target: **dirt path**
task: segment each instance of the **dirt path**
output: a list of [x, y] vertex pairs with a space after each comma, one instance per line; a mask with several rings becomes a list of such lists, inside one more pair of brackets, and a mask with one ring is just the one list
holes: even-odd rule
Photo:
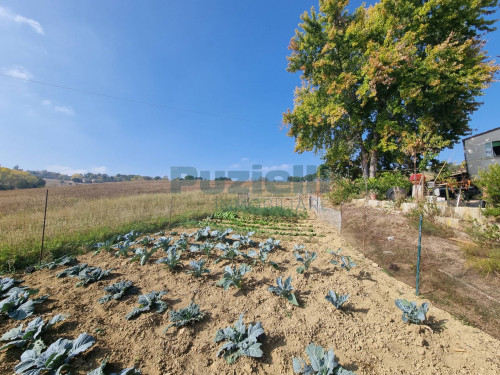
[[[208, 264], [212, 272], [206, 279], [196, 279], [182, 272], [172, 273], [153, 263], [142, 266], [105, 254], [81, 256], [79, 260], [95, 266], [116, 268], [110, 278], [84, 288], [76, 288], [74, 279], [55, 279], [56, 270], [44, 270], [23, 277], [27, 286], [39, 288], [41, 294], [52, 294], [50, 299], [37, 310], [49, 317], [57, 313], [70, 313], [68, 321], [56, 326], [46, 338], [47, 343], [61, 336], [73, 338], [83, 331], [95, 335], [98, 343], [89, 351], [72, 362], [72, 373], [84, 374], [97, 366], [106, 355], [111, 355], [109, 371], [136, 365], [146, 374], [293, 374], [292, 357], [305, 355], [304, 350], [310, 342], [333, 348], [340, 363], [359, 374], [500, 374], [500, 342], [478, 329], [466, 325], [431, 304], [428, 316], [436, 329], [433, 333], [419, 327], [406, 325], [401, 321], [401, 313], [394, 304], [396, 298], [415, 300], [414, 289], [389, 276], [349, 245], [329, 226], [315, 219], [309, 219], [319, 235], [311, 240], [304, 238], [282, 242], [283, 249], [271, 253], [270, 258], [281, 266], [279, 270], [255, 267], [249, 274], [246, 291], [231, 289], [227, 292], [213, 285], [221, 276], [225, 263]], [[168, 322], [168, 314], [145, 313], [135, 320], [127, 321], [124, 317], [137, 303], [136, 295], [102, 305], [96, 302], [103, 295], [103, 286], [130, 278], [144, 293], [165, 288], [169, 292], [164, 298], [173, 309], [186, 307], [193, 298], [209, 315], [199, 324], [162, 334]], [[245, 323], [261, 321], [268, 337], [262, 348], [265, 354], [261, 360], [242, 357], [234, 366], [215, 356], [220, 345], [213, 342], [216, 330], [234, 324], [240, 313], [245, 313]], [[268, 286], [275, 283], [276, 276], [292, 276], [298, 299], [302, 307], [295, 307], [267, 291]], [[298, 275], [295, 270], [298, 265], [293, 257], [292, 248], [296, 243], [303, 243], [307, 250], [319, 253], [309, 276]], [[359, 266], [348, 272], [328, 263], [334, 257], [324, 251], [341, 247]], [[324, 299], [329, 290], [351, 295], [347, 312], [340, 312]], [[18, 349], [0, 354], [0, 373], [11, 373], [21, 353]], [[19, 323], [0, 318], [1, 334]], [[97, 328], [104, 330], [102, 334], [94, 333]]]

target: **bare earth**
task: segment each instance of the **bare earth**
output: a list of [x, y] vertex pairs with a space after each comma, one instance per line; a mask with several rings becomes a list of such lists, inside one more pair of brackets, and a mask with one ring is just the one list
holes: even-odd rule
[[[231, 289], [227, 292], [215, 286], [227, 263], [209, 264], [212, 273], [204, 279], [197, 279], [183, 272], [172, 273], [152, 262], [164, 254], [155, 254], [154, 260], [142, 267], [106, 253], [81, 256], [79, 260], [93, 266], [116, 269], [109, 278], [84, 288], [76, 288], [74, 278], [56, 279], [55, 274], [61, 270], [43, 270], [30, 275], [18, 275], [25, 280], [23, 285], [40, 289], [40, 294], [51, 294], [50, 299], [36, 308], [45, 318], [61, 312], [70, 314], [68, 320], [56, 326], [44, 336], [47, 344], [61, 337], [76, 338], [82, 331], [94, 335], [98, 341], [93, 348], [72, 361], [72, 373], [83, 374], [98, 366], [103, 358], [110, 354], [109, 372], [135, 365], [145, 374], [293, 374], [292, 357], [305, 356], [304, 350], [310, 342], [333, 348], [341, 365], [360, 374], [500, 374], [500, 342], [478, 329], [464, 325], [449, 314], [431, 305], [428, 315], [434, 332], [418, 326], [405, 325], [401, 319], [401, 312], [393, 303], [398, 297], [416, 301], [413, 289], [388, 275], [343, 240], [336, 231], [316, 219], [309, 219], [319, 236], [311, 240], [304, 238], [281, 242], [284, 249], [271, 253], [270, 258], [280, 265], [280, 269], [254, 267], [248, 275], [245, 291]], [[104, 295], [103, 287], [115, 281], [131, 279], [142, 293], [165, 289], [169, 292], [164, 298], [172, 309], [187, 307], [192, 299], [209, 313], [201, 323], [164, 334], [163, 330], [169, 322], [168, 314], [146, 313], [129, 322], [123, 317], [138, 303], [136, 294], [102, 305], [96, 301]], [[245, 313], [244, 323], [262, 321], [267, 337], [263, 346], [264, 357], [260, 359], [241, 357], [234, 366], [215, 356], [220, 345], [213, 342], [217, 329], [232, 325], [241, 313]], [[278, 277], [292, 275], [300, 307], [293, 306], [266, 290]], [[309, 276], [298, 275], [295, 270], [298, 265], [293, 257], [292, 248], [296, 243], [303, 243], [308, 251], [318, 251], [318, 259], [314, 262]], [[359, 266], [348, 272], [328, 263], [334, 257], [324, 251], [341, 247]], [[347, 312], [338, 311], [324, 299], [329, 289], [339, 293], [351, 293]], [[22, 351], [16, 349], [0, 354], [0, 374], [10, 374]], [[1, 317], [0, 334], [20, 323]], [[103, 329], [102, 333], [95, 333], [95, 329]], [[193, 229], [183, 228], [189, 233]]]

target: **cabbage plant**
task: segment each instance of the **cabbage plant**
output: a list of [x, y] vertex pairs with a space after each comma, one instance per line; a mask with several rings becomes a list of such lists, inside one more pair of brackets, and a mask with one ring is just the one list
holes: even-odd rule
[[132, 243], [128, 240], [121, 243], [118, 243], [115, 248], [118, 250], [115, 253], [115, 257], [117, 257], [118, 259], [119, 256], [128, 257], [130, 251], [132, 251], [131, 247]]
[[256, 232], [252, 231], [244, 235], [235, 234], [231, 236], [231, 239], [235, 240], [239, 242], [241, 246], [245, 246], [246, 247], [251, 246], [255, 246], [256, 244], [251, 238], [255, 233]]
[[[350, 257], [346, 256], [348, 257], [341, 256], [341, 262], [340, 267], [349, 271], [356, 266], [356, 263], [353, 262]], [[336, 265], [340, 264], [337, 261], [333, 260], [331, 260], [330, 263]]]
[[117, 237], [117, 241], [127, 241], [131, 242], [138, 238], [138, 237], [142, 235], [140, 232], [132, 230], [132, 231], [124, 235], [120, 235]]
[[202, 260], [198, 260], [200, 261], [190, 261], [190, 264], [191, 270], [188, 270], [187, 273], [197, 277], [200, 277], [207, 273], [210, 273], [210, 270], [208, 268], [204, 268], [206, 261]]
[[139, 261], [140, 261], [140, 265], [142, 266], [147, 263], [151, 256], [156, 252], [158, 248], [154, 247], [152, 248], [149, 252], [147, 248], [137, 248], [134, 252], [135, 255], [130, 259], [130, 262]]
[[350, 294], [342, 295], [336, 293], [330, 290], [329, 289], [328, 295], [324, 298], [335, 306], [335, 308], [340, 309], [345, 302], [349, 299]]
[[317, 255], [316, 252], [309, 253], [308, 251], [305, 251], [303, 256], [297, 252], [293, 253], [297, 261], [303, 263], [303, 266], [300, 266], [296, 269], [299, 274], [302, 274], [308, 270], [312, 262], [316, 259]]
[[214, 341], [217, 343], [221, 341], [227, 341], [220, 349], [217, 354], [218, 357], [222, 355], [226, 359], [227, 363], [232, 364], [241, 356], [246, 356], [258, 358], [262, 357], [263, 353], [261, 349], [262, 342], [261, 342], [264, 337], [264, 330], [261, 323], [257, 322], [255, 325], [249, 324], [248, 327], [243, 323], [243, 314], [241, 314], [238, 320], [233, 327], [229, 326], [224, 329], [219, 329], [216, 333]]
[[42, 318], [38, 317], [29, 322], [25, 329], [23, 324], [11, 329], [0, 337], [0, 341], [6, 342], [0, 349], [1, 350], [7, 349], [13, 347], [19, 348], [35, 341], [39, 338], [41, 334], [57, 323], [66, 319], [68, 316], [59, 314], [50, 319], [46, 324]]
[[57, 274], [55, 276], [59, 278], [68, 276], [71, 277], [75, 277], [79, 275], [81, 271], [87, 268], [88, 263], [84, 263], [82, 264], [76, 265], [72, 267], [68, 268]]
[[3, 295], [4, 299], [0, 301], [0, 314], [6, 314], [11, 318], [17, 320], [22, 320], [32, 315], [35, 309], [35, 305], [43, 302], [50, 296], [46, 295], [42, 296], [36, 299], [30, 299], [31, 295], [38, 293], [38, 290], [15, 287], [12, 287], [7, 293]]
[[134, 307], [130, 313], [126, 315], [126, 319], [129, 320], [137, 317], [144, 312], [153, 310], [158, 313], [162, 313], [167, 310], [168, 306], [166, 302], [160, 298], [168, 292], [164, 290], [159, 292], [153, 291], [147, 294], [141, 295], [138, 298], [139, 307]]
[[181, 253], [175, 245], [170, 247], [167, 251], [167, 257], [162, 258], [156, 261], [157, 264], [164, 264], [172, 271], [179, 266], [182, 266], [182, 263], [180, 261]]
[[188, 325], [203, 319], [206, 313], [200, 310], [200, 306], [191, 301], [190, 306], [177, 310], [169, 311], [170, 319], [173, 323], [168, 325], [165, 329], [164, 332], [168, 331], [169, 328], [174, 327], [180, 327]]
[[269, 260], [267, 260], [269, 253], [269, 251], [265, 251], [263, 247], [260, 247], [258, 253], [254, 250], [249, 250], [248, 255], [250, 257], [255, 258], [255, 260], [254, 265], [257, 260], [262, 264], [268, 264], [273, 267], [273, 268], [278, 269], [278, 265], [274, 262]]
[[237, 242], [233, 242], [230, 246], [228, 243], [219, 243], [214, 247], [216, 248], [223, 251], [223, 254], [217, 258], [214, 262], [214, 264], [216, 264], [223, 260], [229, 260], [233, 262], [235, 258], [239, 257], [237, 256], [247, 257], [247, 255], [239, 250], [241, 244], [239, 241], [235, 241]]
[[133, 281], [121, 281], [105, 287], [104, 286], [104, 290], [107, 294], [99, 299], [99, 303], [104, 303], [108, 302], [113, 299], [116, 300], [121, 299], [124, 295], [132, 293], [133, 288]]
[[294, 289], [291, 284], [292, 279], [290, 275], [283, 284], [281, 276], [276, 279], [277, 286], [270, 286], [267, 290], [277, 295], [282, 297], [292, 304], [298, 306], [299, 305], [293, 292], [291, 291]]
[[230, 228], [227, 228], [226, 230], [222, 232], [215, 230], [210, 233], [210, 236], [216, 240], [217, 241], [221, 242], [225, 242], [226, 240], [227, 235], [231, 234], [234, 231]]
[[322, 375], [356, 375], [352, 372], [345, 369], [336, 362], [334, 351], [330, 348], [326, 353], [322, 346], [311, 343], [306, 347], [305, 351], [309, 358], [311, 364], [307, 364], [306, 361], [301, 358], [293, 358], [293, 368], [295, 373], [300, 374], [311, 375], [315, 374]]
[[53, 269], [59, 266], [68, 265], [72, 264], [72, 263], [76, 262], [76, 258], [72, 256], [66, 256], [68, 255], [61, 257], [56, 259], [51, 262], [47, 263], [44, 263], [37, 268], [42, 269], [46, 268], [49, 269]]
[[6, 293], [6, 292], [17, 284], [22, 283], [22, 280], [18, 280], [6, 277], [0, 277], [0, 296], [1, 296]]
[[21, 362], [15, 366], [14, 371], [18, 374], [27, 375], [52, 374], [59, 375], [68, 365], [70, 359], [90, 348], [95, 342], [95, 338], [83, 332], [76, 340], [60, 339], [53, 343], [44, 351], [33, 349], [25, 351], [21, 356]]
[[[97, 368], [89, 372], [87, 372], [87, 375], [107, 375], [104, 371], [105, 368], [110, 357], [106, 357], [101, 363], [101, 365]], [[141, 375], [141, 371], [137, 369], [134, 368], [136, 367], [132, 367], [120, 371], [119, 373], [111, 373], [108, 375]]]
[[195, 232], [192, 235], [196, 241], [200, 241], [208, 239], [210, 236], [210, 232], [211, 228], [207, 226], [207, 227], [200, 228]]
[[206, 241], [202, 244], [192, 244], [190, 247], [190, 252], [195, 253], [201, 252], [205, 255], [210, 256], [215, 246], [212, 242], [208, 241]]
[[270, 252], [280, 247], [280, 240], [275, 240], [272, 238], [268, 238], [265, 242], [261, 242], [259, 245], [259, 249], [260, 247], [263, 251]]
[[96, 282], [109, 275], [114, 268], [108, 270], [104, 270], [99, 267], [88, 267], [81, 270], [77, 277], [80, 281], [75, 286], [84, 286]]
[[165, 237], [161, 236], [163, 237], [158, 238], [156, 242], [154, 243], [156, 247], [160, 248], [164, 251], [167, 251], [170, 246], [170, 244], [172, 241], [173, 240], [172, 237]]
[[402, 319], [405, 323], [418, 324], [422, 324], [426, 319], [426, 313], [428, 312], [429, 304], [424, 302], [419, 308], [416, 302], [410, 302], [405, 299], [401, 300], [402, 299], [398, 299], [394, 301], [398, 308], [403, 311]]
[[232, 267], [228, 266], [225, 267], [225, 272], [223, 275], [222, 279], [217, 282], [216, 286], [222, 286], [226, 291], [233, 285], [241, 289], [244, 284], [243, 276], [247, 273], [253, 269], [249, 265], [245, 264], [241, 264], [239, 268], [235, 266]]

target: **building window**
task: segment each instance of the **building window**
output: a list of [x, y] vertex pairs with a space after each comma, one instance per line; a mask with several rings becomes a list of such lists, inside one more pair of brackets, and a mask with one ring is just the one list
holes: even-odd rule
[[492, 144], [492, 148], [493, 156], [500, 156], [500, 141], [493, 141]]
[[484, 144], [485, 148], [485, 157], [488, 158], [493, 157], [492, 143], [490, 142]]

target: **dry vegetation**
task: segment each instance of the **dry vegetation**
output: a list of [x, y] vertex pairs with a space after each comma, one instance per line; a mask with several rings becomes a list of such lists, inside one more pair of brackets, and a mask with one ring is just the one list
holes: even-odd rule
[[[200, 181], [181, 181], [182, 194], [170, 194], [173, 182], [167, 181], [141, 181], [134, 182], [108, 183], [50, 187], [47, 220], [45, 249], [47, 254], [57, 255], [74, 251], [107, 238], [114, 234], [124, 233], [133, 229], [144, 231], [153, 231], [179, 221], [190, 219], [201, 219], [214, 211], [217, 194], [208, 194], [200, 191]], [[0, 269], [9, 270], [18, 269], [36, 261], [40, 247], [45, 197], [45, 189], [25, 189], [23, 190], [0, 191]], [[315, 188], [315, 184], [265, 182], [259, 184], [263, 193], [273, 189], [272, 193], [289, 194]], [[241, 187], [233, 182], [213, 182], [203, 181], [206, 185], [223, 187], [224, 197], [230, 197], [239, 192], [258, 191], [256, 182], [244, 182]]]

